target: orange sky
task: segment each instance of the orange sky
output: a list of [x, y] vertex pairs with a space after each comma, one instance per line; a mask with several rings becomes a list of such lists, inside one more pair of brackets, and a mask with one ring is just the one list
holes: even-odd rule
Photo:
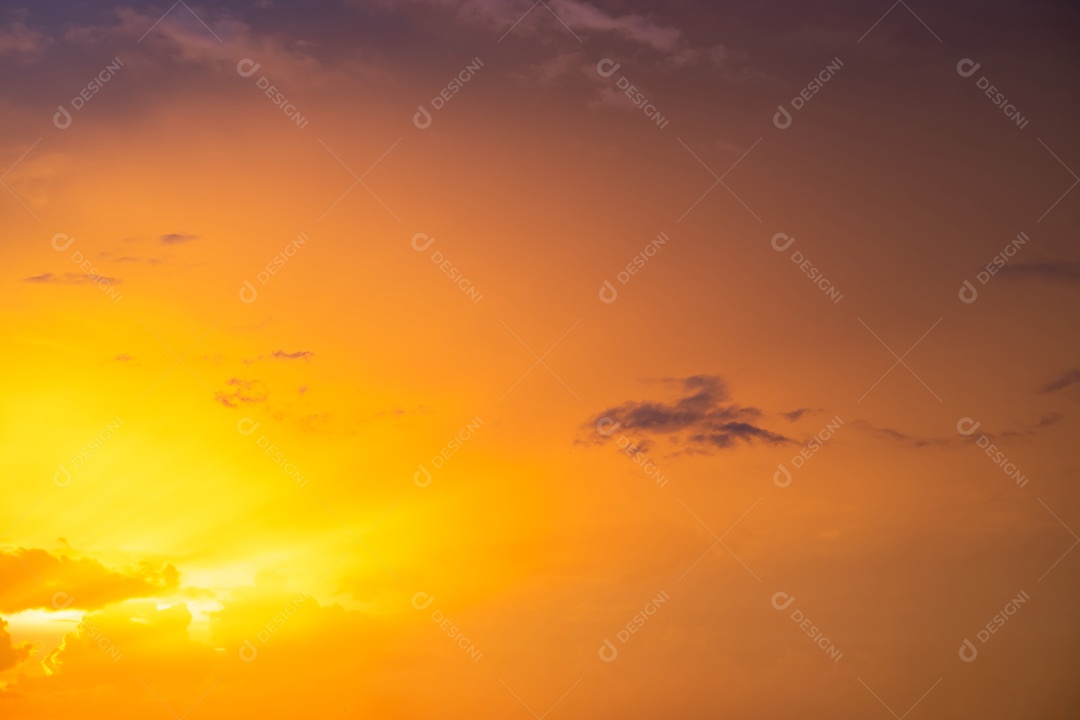
[[452, 0], [265, 2], [53, 5], [0, 12], [1, 310], [5, 344], [0, 424], [0, 716], [7, 718], [498, 718], [1077, 717], [1080, 514], [1075, 439], [1080, 396], [1079, 193], [1077, 13], [1064, 2], [990, 8], [965, 0], [938, 4]]

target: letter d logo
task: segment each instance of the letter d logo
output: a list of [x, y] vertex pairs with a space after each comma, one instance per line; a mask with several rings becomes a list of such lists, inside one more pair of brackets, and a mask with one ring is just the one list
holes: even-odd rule
[[72, 116], [63, 105], [59, 105], [57, 111], [54, 115], [53, 120], [54, 125], [59, 129], [64, 130], [71, 126], [72, 122]]
[[62, 610], [67, 608], [74, 602], [75, 598], [67, 593], [62, 591], [54, 594], [51, 599], [52, 606], [57, 610]]
[[966, 304], [974, 303], [977, 298], [978, 293], [976, 288], [967, 280], [965, 280], [959, 292], [959, 299]]
[[774, 484], [781, 488], [786, 488], [792, 483], [792, 475], [783, 464], [779, 464], [777, 470], [774, 474]]
[[605, 58], [598, 62], [596, 67], [598, 74], [605, 78], [609, 77], [617, 71], [621, 66], [620, 64], [610, 59]]
[[596, 426], [599, 433], [604, 436], [610, 436], [621, 424], [609, 417], [604, 417], [599, 420]]
[[241, 59], [237, 64], [237, 71], [239, 75], [245, 78], [249, 77], [255, 73], [262, 65], [249, 58]]
[[962, 661], [970, 663], [976, 659], [978, 654], [977, 648], [971, 643], [969, 639], [965, 639], [959, 649], [959, 656]]
[[256, 301], [258, 293], [254, 286], [246, 279], [239, 291], [239, 296], [242, 302], [249, 304]]
[[771, 603], [776, 610], [784, 610], [794, 602], [794, 596], [782, 591], [778, 591], [772, 596]]
[[778, 111], [774, 114], [773, 123], [779, 130], [787, 129], [792, 124], [792, 117], [788, 110], [783, 105], [778, 105]]
[[778, 233], [773, 236], [771, 243], [774, 249], [779, 252], [783, 252], [794, 243], [795, 239], [785, 233]]
[[432, 117], [429, 111], [421, 104], [414, 115], [413, 122], [416, 127], [421, 130], [426, 129], [432, 124]]
[[54, 479], [53, 477], [54, 484], [61, 488], [66, 488], [71, 484], [72, 480], [71, 474], [63, 464], [59, 464], [57, 470], [54, 474]]
[[599, 656], [602, 661], [607, 662], [612, 662], [617, 659], [618, 652], [617, 648], [607, 639], [605, 639], [603, 644], [599, 647]]
[[252, 662], [257, 658], [258, 652], [256, 647], [247, 639], [245, 639], [239, 650], [239, 656], [242, 661], [247, 662]]
[[966, 58], [959, 61], [956, 67], [958, 74], [962, 77], [966, 78], [971, 76], [982, 66], [971, 59]]
[[57, 251], [64, 251], [74, 243], [75, 239], [63, 233], [58, 233], [53, 236], [51, 243], [52, 247]]
[[249, 436], [259, 427], [260, 423], [248, 417], [245, 417], [238, 421], [237, 426], [237, 431], [242, 435]]
[[427, 593], [422, 591], [414, 594], [411, 601], [413, 606], [416, 610], [423, 610], [430, 606], [434, 599], [434, 597]]
[[980, 426], [982, 424], [969, 417], [959, 419], [956, 426], [958, 433], [964, 436], [971, 436]]
[[412, 237], [411, 244], [414, 249], [419, 252], [423, 252], [434, 243], [435, 239], [424, 233], [417, 233]]
[[419, 464], [417, 472], [414, 472], [413, 480], [416, 485], [421, 488], [424, 488], [430, 485], [432, 481], [432, 475], [423, 464]]
[[599, 299], [606, 304], [610, 304], [616, 301], [618, 293], [615, 287], [607, 280], [605, 280], [599, 292]]

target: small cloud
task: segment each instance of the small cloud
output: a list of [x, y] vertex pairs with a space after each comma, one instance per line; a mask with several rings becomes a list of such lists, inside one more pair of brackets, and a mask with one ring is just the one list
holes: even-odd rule
[[1063, 420], [1064, 420], [1064, 416], [1060, 413], [1052, 412], [1041, 417], [1034, 425], [1035, 428], [1042, 428], [1051, 426], [1057, 424]]
[[292, 352], [288, 352], [281, 350], [276, 350], [268, 355], [260, 355], [253, 358], [242, 359], [245, 364], [251, 364], [258, 361], [267, 360], [308, 360], [315, 357], [315, 353], [311, 351], [303, 350]]
[[276, 350], [271, 353], [270, 357], [274, 359], [287, 360], [291, 360], [302, 359], [306, 360], [312, 358], [315, 354], [310, 351], [303, 350], [290, 353], [280, 350]]
[[812, 414], [821, 411], [808, 408], [800, 408], [789, 412], [781, 413], [781, 416], [791, 422], [796, 422], [804, 415], [808, 413]]
[[602, 410], [583, 425], [581, 431], [586, 443], [597, 444], [610, 440], [617, 433], [633, 436], [635, 443], [642, 449], [648, 448], [650, 439], [665, 438], [688, 446], [689, 452], [706, 452], [759, 442], [770, 444], [791, 443], [791, 439], [757, 425], [763, 413], [755, 407], [748, 407], [732, 402], [724, 381], [718, 376], [698, 375], [684, 378], [669, 378], [665, 382], [680, 386], [682, 395], [672, 402], [648, 401], [631, 401]]
[[912, 435], [887, 427], [880, 427], [863, 420], [855, 420], [851, 424], [882, 439], [895, 441], [913, 448], [918, 448], [934, 446], [951, 446], [959, 441], [955, 438], [925, 438]]
[[161, 235], [159, 238], [160, 242], [164, 244], [179, 244], [189, 242], [198, 239], [199, 236], [190, 234], [178, 233], [171, 233], [169, 234]]
[[1005, 431], [1001, 433], [1002, 437], [1023, 437], [1035, 435], [1041, 430], [1058, 424], [1064, 420], [1064, 415], [1057, 412], [1052, 412], [1041, 416], [1036, 421], [1027, 423], [1019, 430], [1015, 430]]
[[131, 363], [135, 361], [134, 357], [126, 353], [121, 353], [113, 358], [113, 362], [124, 363]]
[[1080, 262], [1058, 261], [1049, 261], [1045, 262], [1010, 264], [1001, 269], [1001, 275], [1015, 279], [1045, 279], [1073, 283], [1080, 282]]
[[430, 414], [434, 410], [428, 405], [419, 405], [410, 409], [398, 406], [388, 410], [379, 411], [373, 415], [371, 419], [379, 419], [385, 417], [400, 417], [412, 414]]
[[100, 282], [106, 282], [110, 284], [118, 284], [122, 282], [119, 278], [104, 276], [92, 276], [80, 273], [68, 273], [56, 274], [48, 272], [40, 275], [24, 278], [22, 282], [29, 282], [39, 284], [75, 285], [90, 284], [96, 284]]
[[1042, 386], [1038, 391], [1039, 394], [1046, 394], [1058, 391], [1075, 384], [1080, 383], [1080, 369], [1073, 369], [1064, 373], [1055, 379]]
[[264, 382], [257, 380], [247, 380], [239, 378], [230, 378], [225, 383], [234, 389], [228, 392], [221, 391], [215, 392], [215, 399], [224, 406], [228, 408], [235, 408], [242, 404], [251, 404], [263, 402], [267, 400], [269, 393]]
[[112, 262], [121, 263], [144, 263], [152, 266], [166, 262], [165, 258], [148, 258], [127, 255], [123, 256], [119, 256], [111, 259]]

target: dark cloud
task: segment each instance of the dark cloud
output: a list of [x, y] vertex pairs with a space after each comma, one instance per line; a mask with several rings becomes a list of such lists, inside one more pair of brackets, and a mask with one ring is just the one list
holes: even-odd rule
[[716, 376], [699, 375], [678, 379], [668, 379], [664, 381], [679, 386], [682, 395], [673, 401], [631, 401], [604, 410], [592, 417], [582, 428], [583, 442], [602, 443], [618, 434], [632, 436], [640, 449], [647, 449], [650, 439], [665, 437], [691, 451], [704, 452], [757, 442], [776, 444], [792, 442], [789, 438], [761, 427], [755, 422], [763, 416], [759, 409], [733, 403], [723, 380]]
[[1056, 280], [1067, 282], [1080, 282], [1080, 262], [1058, 261], [1048, 261], [1046, 262], [1011, 264], [1002, 268], [1000, 272], [1003, 276], [1019, 279], [1026, 279], [1030, 278]]
[[171, 233], [169, 234], [161, 235], [159, 238], [160, 242], [164, 244], [177, 244], [184, 243], [198, 239], [199, 236], [190, 234], [176, 233]]
[[1052, 412], [1040, 418], [1035, 425], [1035, 428], [1043, 428], [1055, 425], [1064, 420], [1064, 416], [1060, 413]]
[[24, 278], [22, 282], [28, 282], [42, 284], [56, 284], [69, 285], [96, 284], [103, 281], [113, 284], [118, 284], [122, 282], [119, 278], [103, 276], [91, 276], [80, 273], [68, 273], [56, 274], [49, 272], [40, 275]]
[[783, 417], [791, 422], [795, 422], [802, 418], [802, 416], [808, 413], [814, 413], [820, 411], [809, 408], [800, 408], [789, 412], [781, 413], [782, 417]]
[[1038, 391], [1039, 394], [1045, 394], [1058, 391], [1075, 384], [1080, 383], [1080, 370], [1075, 368], [1064, 373], [1058, 377], [1044, 385]]
[[257, 380], [247, 380], [240, 378], [230, 378], [225, 383], [233, 389], [226, 391], [219, 391], [215, 393], [215, 399], [224, 406], [228, 408], [235, 408], [242, 404], [250, 404], [263, 402], [267, 400], [269, 393], [264, 382]]
[[[96, 560], [54, 555], [44, 549], [19, 549], [0, 553], [0, 576], [4, 579], [0, 587], [0, 612], [12, 613], [35, 608], [54, 609], [97, 609], [111, 603], [134, 598], [154, 597], [177, 589], [179, 585], [179, 572], [170, 564], [157, 568], [145, 562], [134, 569], [123, 571], [109, 568]], [[0, 657], [4, 654], [0, 640]]]
[[251, 364], [258, 361], [269, 360], [283, 360], [287, 361], [296, 360], [309, 360], [315, 356], [314, 352], [306, 350], [301, 350], [293, 352], [287, 352], [283, 350], [276, 350], [267, 355], [260, 355], [253, 358], [242, 359], [245, 364]]

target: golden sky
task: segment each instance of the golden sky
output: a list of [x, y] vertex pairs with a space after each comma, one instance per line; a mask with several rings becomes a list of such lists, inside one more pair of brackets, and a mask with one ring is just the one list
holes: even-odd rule
[[499, 718], [1078, 717], [1080, 497], [1075, 437], [1080, 396], [1080, 259], [1074, 242], [1080, 216], [1078, 13], [1068, 4], [749, 2], [590, 0], [247, 0], [216, 4], [63, 2], [0, 10], [0, 284], [4, 347], [0, 436], [0, 718]]

